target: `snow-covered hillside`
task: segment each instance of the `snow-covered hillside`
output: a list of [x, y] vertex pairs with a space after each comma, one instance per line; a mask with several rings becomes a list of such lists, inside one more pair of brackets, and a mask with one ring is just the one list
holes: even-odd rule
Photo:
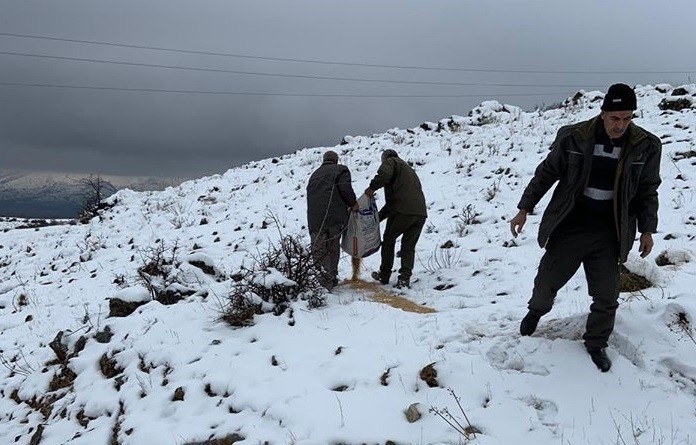
[[[694, 193], [696, 108], [665, 112], [657, 106], [665, 99], [693, 101], [696, 85], [678, 90], [664, 85], [638, 87], [638, 123], [663, 139], [660, 226], [653, 255], [643, 260], [633, 253], [626, 266], [653, 281], [651, 289], [623, 294], [608, 353], [614, 364], [609, 374], [600, 373], [588, 358], [580, 339], [590, 303], [582, 271], [560, 292], [555, 306], [532, 337], [520, 337], [518, 330], [542, 251], [535, 241], [540, 214], [531, 215], [523, 234], [513, 242], [508, 224], [521, 193], [560, 127], [598, 114], [602, 92], [581, 92], [559, 109], [529, 113], [512, 106], [487, 101], [464, 117], [456, 116], [408, 130], [393, 129], [379, 135], [348, 137], [335, 149], [352, 172], [355, 192], [363, 191], [378, 168], [381, 150], [392, 148], [413, 164], [423, 184], [430, 215], [418, 246], [413, 287], [403, 296], [436, 312], [414, 313], [374, 301], [370, 286], [343, 284], [326, 296], [326, 307], [310, 310], [302, 300], [293, 306], [293, 324], [286, 316], [258, 315], [253, 326], [234, 329], [219, 319], [238, 269], [285, 234], [306, 239], [304, 187], [326, 148], [305, 149], [281, 158], [263, 160], [159, 192], [120, 191], [108, 199], [113, 206], [88, 224], [0, 232], [0, 443], [137, 445], [230, 444], [564, 444], [690, 444], [696, 442], [696, 290], [696, 205]], [[147, 301], [150, 295], [136, 271], [156, 254], [176, 256], [178, 280], [198, 292], [171, 306], [151, 301], [125, 317], [108, 317], [110, 300]], [[434, 412], [433, 408], [479, 430], [464, 437]], [[365, 259], [360, 274], [366, 280], [379, 263], [378, 254]], [[339, 273], [350, 278], [350, 259], [343, 256]], [[423, 369], [435, 370], [431, 387], [420, 377]], [[422, 415], [414, 421], [403, 413], [413, 405]]]

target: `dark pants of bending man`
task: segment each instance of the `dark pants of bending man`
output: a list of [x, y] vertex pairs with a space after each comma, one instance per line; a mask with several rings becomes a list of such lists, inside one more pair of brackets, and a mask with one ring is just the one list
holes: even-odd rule
[[587, 348], [605, 348], [609, 337], [613, 330], [616, 311], [618, 307], [618, 294], [617, 285], [619, 269], [617, 236], [610, 227], [605, 230], [561, 231], [552, 235], [547, 244], [545, 253], [540, 262], [531, 299], [529, 300], [528, 307], [530, 311], [540, 316], [550, 312], [557, 293], [577, 271], [582, 263], [584, 269], [588, 286], [588, 292], [593, 301], [591, 305], [583, 338]]
[[326, 231], [319, 234], [310, 234], [312, 246], [312, 251], [313, 259], [320, 269], [320, 275], [319, 280], [321, 285], [327, 288], [332, 288], [336, 286], [338, 282], [337, 277], [338, 265], [340, 257], [340, 236], [341, 232], [333, 233]]
[[401, 266], [399, 270], [399, 279], [408, 282], [412, 274], [415, 260], [415, 248], [426, 220], [425, 216], [402, 214], [396, 214], [388, 216], [382, 243], [380, 273], [383, 277], [389, 277], [394, 263], [395, 244], [398, 237], [402, 235], [401, 246]]

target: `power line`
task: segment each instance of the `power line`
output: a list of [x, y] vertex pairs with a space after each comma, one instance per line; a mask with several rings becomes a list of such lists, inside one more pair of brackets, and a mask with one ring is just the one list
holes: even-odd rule
[[49, 36], [43, 36], [0, 32], [0, 36], [30, 39], [56, 41], [115, 47], [161, 51], [177, 53], [241, 58], [255, 60], [303, 63], [330, 65], [399, 69], [463, 72], [498, 73], [541, 74], [672, 74], [684, 74], [695, 73], [696, 69], [686, 70], [564, 70], [503, 69], [439, 67], [425, 66], [399, 65], [352, 62], [291, 58], [272, 57], [209, 51], [193, 50], [186, 50], [174, 48], [143, 45], [118, 43]]
[[179, 70], [248, 75], [288, 78], [319, 80], [345, 81], [379, 83], [424, 85], [459, 86], [478, 86], [556, 88], [601, 88], [605, 85], [577, 84], [573, 85], [561, 84], [549, 84], [545, 85], [533, 84], [497, 83], [462, 82], [411, 81], [407, 80], [373, 79], [350, 77], [323, 76], [275, 73], [270, 73], [251, 71], [206, 68], [133, 62], [116, 61], [100, 59], [71, 57], [6, 51], [0, 51], [0, 55], [48, 59], [66, 61], [142, 67]]
[[[490, 94], [459, 94], [437, 95], [422, 95], [418, 94], [410, 95], [386, 94], [377, 95], [373, 94], [345, 94], [323, 93], [285, 93], [251, 92], [217, 91], [165, 89], [137, 88], [102, 86], [78, 85], [40, 83], [8, 82], [0, 82], [0, 86], [29, 87], [52, 88], [111, 91], [134, 92], [161, 93], [188, 94], [221, 95], [248, 96], [270, 96], [293, 97], [322, 97], [345, 98], [463, 98], [490, 97]], [[520, 93], [504, 94], [504, 96], [514, 97], [547, 96], [559, 96], [567, 93], [556, 92], [554, 93]]]

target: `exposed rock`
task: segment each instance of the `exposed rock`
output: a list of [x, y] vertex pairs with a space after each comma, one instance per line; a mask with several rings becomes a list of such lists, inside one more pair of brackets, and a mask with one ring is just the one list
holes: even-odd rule
[[54, 339], [49, 343], [49, 347], [53, 350], [56, 356], [59, 363], [65, 363], [68, 355], [68, 351], [67, 346], [62, 343], [63, 331], [59, 331]]
[[434, 363], [431, 363], [423, 368], [420, 372], [420, 376], [421, 380], [425, 381], [429, 387], [438, 387], [439, 384], [436, 378], [437, 376], [437, 372], [434, 367]]
[[449, 249], [454, 247], [454, 244], [452, 240], [448, 240], [440, 246], [443, 249]]
[[197, 442], [188, 442], [182, 445], [231, 445], [237, 442], [240, 442], [246, 439], [244, 437], [237, 434], [232, 434], [223, 438], [215, 439], [210, 439], [205, 441]]
[[172, 400], [173, 401], [183, 401], [184, 399], [185, 393], [183, 389], [183, 387], [177, 387], [175, 390]]
[[129, 302], [122, 300], [118, 298], [110, 298], [109, 301], [109, 317], [125, 317], [131, 314], [139, 307], [147, 303], [142, 301], [134, 302]]
[[419, 420], [422, 416], [422, 415], [418, 409], [418, 403], [412, 403], [404, 413], [408, 422], [413, 423]]
[[73, 350], [73, 352], [69, 354], [68, 359], [78, 356], [79, 353], [85, 348], [87, 340], [87, 338], [83, 336], [80, 336], [80, 337], [75, 344]]
[[100, 369], [102, 373], [107, 379], [112, 378], [121, 373], [122, 369], [118, 366], [117, 361], [113, 358], [108, 358], [105, 352], [101, 357], [99, 361]]
[[682, 111], [680, 110], [691, 108], [693, 103], [691, 99], [686, 97], [681, 97], [677, 99], [672, 99], [664, 98], [657, 106], [662, 110], [667, 110]]
[[96, 333], [94, 337], [97, 342], [102, 343], [109, 343], [113, 335], [111, 331], [109, 326], [105, 326], [103, 331], [100, 331]]
[[76, 373], [67, 367], [63, 367], [59, 372], [54, 375], [50, 383], [48, 388], [50, 392], [65, 388], [70, 387], [74, 381], [77, 377]]
[[216, 271], [214, 267], [205, 263], [206, 262], [194, 260], [193, 261], [189, 261], [189, 264], [193, 266], [198, 268], [205, 273], [205, 274], [214, 276], [216, 275]]
[[40, 443], [44, 429], [43, 425], [39, 424], [35, 432], [32, 436], [30, 440], [29, 445], [37, 445]]

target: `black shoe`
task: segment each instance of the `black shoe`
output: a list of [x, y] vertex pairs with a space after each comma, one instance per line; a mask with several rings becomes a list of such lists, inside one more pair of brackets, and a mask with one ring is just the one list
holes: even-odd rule
[[395, 288], [399, 289], [406, 288], [410, 289], [410, 280], [406, 279], [399, 278], [394, 286]]
[[338, 278], [336, 277], [331, 278], [324, 276], [319, 278], [319, 281], [320, 285], [330, 292], [338, 285]]
[[372, 272], [371, 277], [382, 284], [388, 284], [389, 282], [389, 277], [386, 277], [379, 272], [375, 271], [376, 272]]
[[605, 372], [609, 371], [612, 364], [605, 351], [605, 349], [599, 348], [588, 348], [587, 351], [591, 358], [593, 362], [597, 367], [600, 371]]
[[529, 336], [533, 334], [536, 329], [541, 316], [531, 311], [530, 310], [522, 320], [520, 324], [520, 334], [523, 336]]

